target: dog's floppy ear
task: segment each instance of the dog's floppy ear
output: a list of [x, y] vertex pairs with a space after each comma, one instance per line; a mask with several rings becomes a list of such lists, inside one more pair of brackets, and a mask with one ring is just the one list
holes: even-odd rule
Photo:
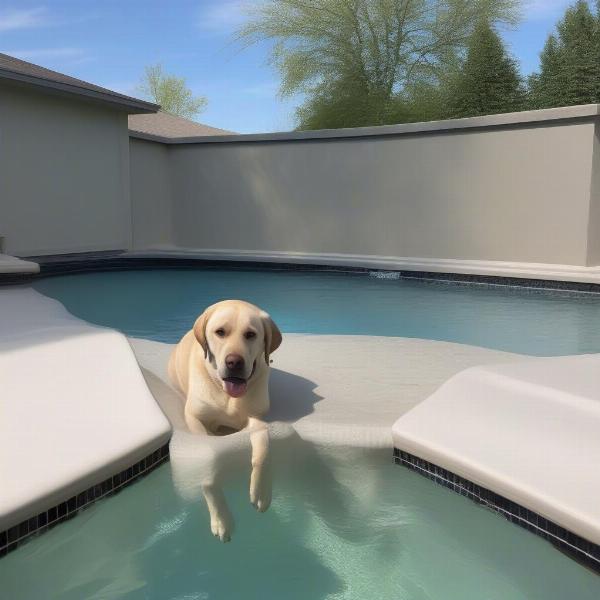
[[199, 343], [204, 351], [205, 358], [208, 353], [208, 345], [206, 337], [206, 326], [209, 319], [214, 309], [214, 306], [210, 306], [198, 317], [194, 324], [193, 329], [194, 335], [196, 339]]
[[264, 331], [264, 351], [265, 361], [268, 366], [270, 363], [269, 355], [279, 347], [282, 341], [282, 336], [280, 330], [267, 313], [261, 311], [261, 316], [263, 321]]

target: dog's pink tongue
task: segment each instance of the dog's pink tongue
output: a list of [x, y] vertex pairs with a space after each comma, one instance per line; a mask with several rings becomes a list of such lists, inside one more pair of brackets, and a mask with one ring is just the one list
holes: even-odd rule
[[225, 390], [228, 395], [232, 397], [239, 397], [243, 396], [246, 392], [247, 385], [246, 382], [240, 382], [224, 381], [225, 386]]

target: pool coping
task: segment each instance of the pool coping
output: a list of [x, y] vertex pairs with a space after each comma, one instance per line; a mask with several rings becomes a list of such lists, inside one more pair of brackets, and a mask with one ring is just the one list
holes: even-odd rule
[[502, 516], [512, 523], [517, 525], [553, 544], [556, 548], [578, 562], [600, 575], [600, 546], [583, 538], [537, 513], [489, 489], [475, 483], [437, 465], [398, 448], [394, 447], [394, 463], [403, 466], [436, 483], [445, 487]]
[[169, 443], [167, 443], [125, 469], [102, 481], [89, 487], [81, 492], [50, 508], [5, 530], [0, 532], [0, 558], [19, 547], [30, 539], [47, 531], [55, 526], [72, 518], [99, 500], [115, 494], [144, 476], [168, 460], [169, 456]]
[[154, 255], [142, 253], [137, 254], [121, 250], [113, 250], [24, 257], [40, 266], [39, 272], [15, 273], [0, 273], [0, 285], [24, 284], [47, 277], [83, 273], [154, 269], [229, 270], [254, 270], [304, 272], [332, 272], [359, 275], [372, 275], [385, 279], [421, 280], [459, 285], [474, 285], [495, 286], [600, 294], [600, 283], [565, 280], [445, 271], [383, 268], [336, 263], [318, 262], [286, 259], [270, 260], [248, 257], [208, 257], [183, 253], [175, 254]]

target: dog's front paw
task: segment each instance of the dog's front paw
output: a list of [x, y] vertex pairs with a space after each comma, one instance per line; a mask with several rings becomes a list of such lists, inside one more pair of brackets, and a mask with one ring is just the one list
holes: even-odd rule
[[233, 527], [231, 522], [226, 518], [219, 516], [211, 517], [211, 530], [214, 536], [218, 538], [221, 541], [225, 543], [230, 541]]
[[250, 483], [250, 500], [253, 506], [260, 512], [264, 512], [270, 507], [272, 496], [272, 487], [270, 477], [265, 474], [260, 474], [253, 470]]

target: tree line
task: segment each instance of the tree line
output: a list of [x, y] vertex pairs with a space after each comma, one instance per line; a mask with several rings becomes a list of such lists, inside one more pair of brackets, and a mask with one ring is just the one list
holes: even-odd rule
[[[271, 43], [270, 64], [278, 70], [281, 78], [280, 96], [296, 96], [305, 99], [296, 110], [297, 129], [317, 129], [379, 125], [466, 117], [600, 102], [600, 0], [596, 0], [592, 8], [587, 0], [578, 0], [566, 10], [541, 52], [539, 72], [525, 77], [520, 73], [518, 63], [509, 53], [498, 32], [501, 27], [518, 24], [522, 0], [263, 0], [249, 5], [248, 19], [235, 37], [244, 46], [267, 41]], [[141, 90], [147, 97], [160, 103], [164, 110], [190, 118], [206, 107], [206, 98], [193, 96], [183, 79], [166, 74], [158, 64], [147, 68]]]
[[596, 2], [593, 10], [585, 0], [579, 0], [566, 10], [541, 52], [540, 71], [526, 78], [520, 73], [517, 61], [509, 54], [498, 32], [500, 26], [518, 23], [521, 5], [518, 0], [315, 0], [269, 0], [255, 8], [239, 37], [248, 43], [269, 40], [275, 44], [270, 61], [281, 72], [281, 95], [303, 94], [306, 99], [297, 110], [298, 129], [314, 129], [378, 125], [476, 116], [506, 112], [600, 102], [600, 0]]

